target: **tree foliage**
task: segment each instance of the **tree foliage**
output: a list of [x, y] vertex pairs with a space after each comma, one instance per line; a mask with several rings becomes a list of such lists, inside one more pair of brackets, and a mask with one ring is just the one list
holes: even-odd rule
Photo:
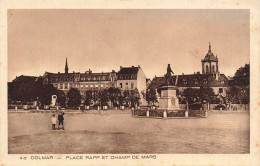
[[81, 102], [81, 96], [79, 90], [75, 89], [76, 88], [72, 88], [68, 91], [67, 95], [68, 101], [68, 106], [72, 108], [75, 108], [80, 106]]
[[240, 67], [236, 72], [233, 79], [234, 79], [234, 85], [239, 86], [248, 86], [250, 83], [250, 66], [251, 65], [247, 64], [243, 67]]
[[205, 102], [210, 103], [213, 99], [215, 95], [215, 94], [212, 88], [208, 87], [200, 87], [199, 92], [199, 99], [201, 103]]
[[199, 98], [199, 89], [191, 88], [186, 88], [188, 89], [184, 89], [184, 91], [179, 93], [181, 95], [179, 95], [181, 100], [186, 101], [186, 102], [189, 106], [195, 103], [200, 101]]
[[148, 103], [148, 105], [152, 105], [150, 104], [154, 105], [155, 101], [156, 103], [157, 101], [156, 89], [152, 87], [148, 87], [146, 90], [146, 92], [142, 91], [141, 93], [143, 97]]
[[61, 107], [66, 107], [66, 96], [64, 92], [64, 91], [61, 90], [57, 90], [57, 104], [58, 102]]

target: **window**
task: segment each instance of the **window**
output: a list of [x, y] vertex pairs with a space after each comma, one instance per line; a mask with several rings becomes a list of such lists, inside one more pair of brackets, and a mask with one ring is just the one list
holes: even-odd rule
[[215, 72], [215, 66], [213, 64], [212, 71]]
[[56, 89], [57, 85], [58, 84], [53, 84]]
[[123, 88], [123, 86], [121, 82], [120, 84], [120, 88]]
[[187, 83], [187, 81], [184, 81], [185, 86]]
[[90, 85], [90, 87], [93, 87], [93, 85]]
[[134, 89], [134, 83], [131, 83], [131, 89]]
[[83, 88], [83, 84], [79, 85], [82, 87], [80, 88]]
[[223, 88], [219, 88], [219, 92], [220, 94], [223, 93]]
[[207, 80], [204, 80], [203, 83], [206, 84], [207, 82]]
[[60, 89], [63, 89], [63, 84], [60, 84]]
[[98, 85], [95, 85], [95, 87], [98, 87]]
[[68, 89], [68, 85], [69, 84], [65, 83], [65, 88], [63, 89]]
[[206, 65], [206, 73], [208, 73], [209, 72], [208, 65]]
[[222, 79], [221, 84], [224, 84], [224, 81]]
[[198, 84], [198, 81], [196, 80], [194, 80], [194, 84]]
[[103, 87], [103, 84], [99, 85], [102, 87]]

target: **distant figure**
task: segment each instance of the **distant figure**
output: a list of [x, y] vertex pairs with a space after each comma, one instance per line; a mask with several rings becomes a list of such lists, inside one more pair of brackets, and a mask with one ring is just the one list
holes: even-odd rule
[[61, 128], [59, 127], [62, 126], [61, 129], [65, 130], [64, 129], [64, 122], [63, 124], [64, 119], [63, 115], [66, 114], [64, 112], [60, 112], [60, 114], [58, 116], [59, 123], [58, 130]]
[[56, 114], [53, 114], [51, 119], [52, 123], [52, 129], [55, 130], [56, 130], [56, 125], [57, 119], [55, 115]]
[[172, 82], [171, 73], [174, 74], [174, 73], [171, 68], [170, 65], [171, 64], [168, 64], [166, 76], [165, 74], [165, 84], [169, 86], [170, 85], [174, 85]]

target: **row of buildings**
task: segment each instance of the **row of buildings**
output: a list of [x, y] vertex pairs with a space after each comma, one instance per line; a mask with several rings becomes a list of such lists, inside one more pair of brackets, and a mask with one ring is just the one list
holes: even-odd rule
[[[64, 73], [54, 73], [46, 72], [43, 76], [44, 84], [53, 84], [53, 86], [60, 90], [63, 90], [66, 94], [70, 88], [77, 88], [84, 97], [86, 90], [100, 90], [106, 88], [112, 87], [116, 87], [125, 90], [129, 90], [137, 88], [139, 92], [145, 91], [148, 85], [150, 84], [157, 88], [164, 83], [164, 76], [160, 77], [155, 77], [151, 80], [146, 78], [145, 74], [140, 66], [124, 67], [120, 66], [120, 68], [118, 72], [115, 71], [98, 73], [92, 72], [90, 69], [84, 73], [76, 72], [69, 72], [68, 62], [66, 57], [65, 68]], [[216, 94], [224, 94], [225, 90], [228, 86], [229, 81], [227, 77], [219, 72], [218, 59], [211, 51], [211, 46], [209, 42], [209, 48], [208, 52], [205, 56], [201, 61], [202, 65], [202, 73], [197, 73], [185, 75], [175, 75], [171, 77], [181, 92], [186, 88], [198, 88], [202, 86], [208, 86], [212, 88]], [[145, 100], [141, 98], [141, 103], [145, 104]]]

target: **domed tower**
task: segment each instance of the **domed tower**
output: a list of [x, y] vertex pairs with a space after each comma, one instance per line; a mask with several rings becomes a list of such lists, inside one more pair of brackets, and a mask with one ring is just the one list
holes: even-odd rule
[[205, 57], [205, 58], [201, 60], [202, 64], [202, 74], [215, 74], [219, 73], [218, 64], [218, 60], [217, 56], [214, 55], [211, 51], [211, 46], [209, 41], [209, 48], [208, 52]]

